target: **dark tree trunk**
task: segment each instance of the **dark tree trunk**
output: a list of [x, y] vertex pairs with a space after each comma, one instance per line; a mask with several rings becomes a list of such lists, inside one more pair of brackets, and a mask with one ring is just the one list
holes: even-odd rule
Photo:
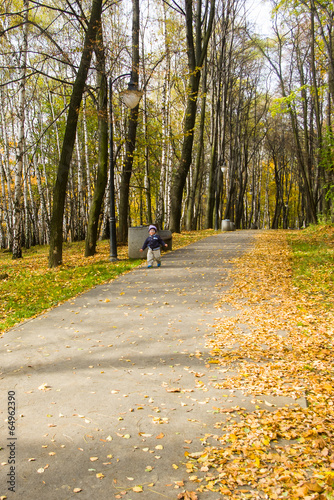
[[[126, 243], [128, 238], [129, 199], [130, 187], [130, 181], [132, 173], [133, 162], [133, 158], [135, 147], [139, 105], [138, 105], [133, 109], [131, 109], [126, 143], [126, 155], [121, 176], [120, 187], [119, 218], [119, 228], [118, 237], [120, 242]], [[132, 37], [132, 80], [135, 85], [138, 85], [139, 65], [139, 25], [140, 21], [139, 0], [133, 0], [133, 14]]]
[[183, 191], [191, 163], [192, 159], [192, 152], [197, 105], [197, 99], [200, 77], [200, 72], [199, 70], [194, 74], [190, 76], [190, 88], [188, 96], [184, 129], [184, 139], [182, 149], [181, 159], [178, 168], [174, 173], [172, 178], [171, 195], [171, 213], [170, 230], [176, 232], [180, 232], [181, 228], [180, 227]]
[[[202, 8], [202, 1], [198, 0], [197, 5], [196, 28], [194, 41], [193, 24], [193, 0], [185, 0], [186, 20], [187, 42], [188, 64], [190, 73], [186, 111], [186, 115], [183, 129], [184, 137], [180, 161], [177, 169], [173, 172], [171, 190], [171, 212], [170, 229], [174, 232], [181, 232], [181, 226], [182, 204], [183, 191], [192, 160], [192, 152], [197, 105], [197, 100], [200, 78], [200, 69], [203, 64], [207, 51], [208, 44], [211, 34], [215, 10], [215, 0], [211, 0], [210, 11], [210, 15], [205, 29], [203, 26], [204, 22], [201, 16]], [[208, 12], [208, 0], [207, 3], [205, 11]]]
[[65, 132], [54, 191], [53, 204], [53, 209], [51, 221], [50, 242], [49, 263], [50, 267], [56, 267], [62, 263], [63, 220], [66, 192], [69, 170], [75, 142], [78, 118], [81, 103], [91, 59], [95, 41], [100, 24], [102, 5], [102, 0], [93, 0], [90, 20], [85, 38], [83, 51], [78, 72], [74, 84], [70, 102]]
[[128, 227], [129, 205], [130, 181], [132, 173], [133, 160], [133, 156], [135, 148], [137, 124], [138, 124], [138, 116], [139, 104], [133, 109], [131, 109], [128, 130], [126, 145], [126, 154], [125, 161], [121, 175], [120, 190], [119, 215], [119, 227], [118, 238], [121, 243], [126, 243], [128, 238]]
[[206, 85], [207, 79], [207, 60], [205, 60], [204, 72], [203, 79], [203, 93], [199, 135], [198, 148], [195, 165], [194, 173], [193, 184], [190, 188], [190, 192], [189, 196], [187, 212], [186, 229], [188, 230], [192, 230], [194, 225], [195, 211], [195, 203], [196, 191], [198, 187], [199, 176], [202, 163], [202, 157], [204, 141], [205, 118], [206, 110], [206, 95], [207, 89]]
[[98, 100], [98, 139], [99, 143], [98, 156], [98, 165], [97, 178], [89, 214], [87, 233], [85, 245], [85, 257], [95, 255], [98, 235], [99, 219], [101, 213], [101, 209], [108, 179], [108, 127], [107, 96], [107, 80], [105, 70], [105, 56], [103, 43], [102, 26], [100, 22], [100, 27], [98, 31], [96, 52], [97, 62], [97, 73], [99, 91]]

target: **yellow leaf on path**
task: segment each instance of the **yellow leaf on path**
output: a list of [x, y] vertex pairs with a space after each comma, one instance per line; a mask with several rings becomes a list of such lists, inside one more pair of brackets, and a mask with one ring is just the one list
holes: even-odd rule
[[80, 488], [74, 488], [73, 491], [73, 493], [78, 493], [82, 491], [82, 489]]
[[324, 489], [322, 486], [315, 481], [311, 481], [307, 483], [305, 483], [305, 485], [308, 489], [310, 492], [314, 492], [321, 493]]
[[265, 405], [272, 407], [275, 407], [276, 405], [271, 403], [267, 401], [265, 401]]
[[38, 390], [45, 391], [51, 390], [51, 387], [46, 383], [41, 384], [38, 388]]
[[109, 301], [111, 300], [106, 298], [104, 302], [106, 303], [111, 302]]
[[93, 462], [98, 460], [98, 457], [90, 457], [90, 461]]
[[140, 486], [135, 486], [132, 490], [137, 493], [143, 492], [143, 488]]
[[198, 497], [196, 493], [195, 492], [185, 491], [184, 493], [180, 493], [177, 498], [177, 499], [182, 500], [180, 499], [187, 500], [198, 500]]
[[101, 479], [105, 477], [103, 473], [97, 473], [96, 476], [96, 478]]
[[178, 466], [176, 464], [172, 464], [172, 466], [174, 469], [178, 469]]

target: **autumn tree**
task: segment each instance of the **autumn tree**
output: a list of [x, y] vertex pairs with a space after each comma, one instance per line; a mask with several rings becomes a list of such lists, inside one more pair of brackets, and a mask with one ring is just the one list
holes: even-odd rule
[[76, 136], [76, 132], [80, 107], [88, 73], [95, 42], [100, 23], [102, 8], [102, 0], [93, 0], [91, 10], [91, 15], [85, 36], [84, 45], [79, 68], [77, 74], [74, 84], [70, 101], [65, 132], [63, 142], [61, 154], [53, 197], [53, 209], [51, 221], [51, 233], [49, 259], [49, 263], [50, 267], [56, 267], [62, 263], [63, 222], [64, 208], [68, 175]]
[[197, 101], [202, 67], [207, 51], [212, 29], [215, 12], [215, 0], [206, 0], [204, 4], [202, 0], [198, 0], [195, 13], [194, 12], [195, 3], [191, 0], [185, 0], [185, 9], [184, 13], [186, 26], [187, 52], [189, 75], [187, 94], [187, 101], [183, 129], [183, 140], [181, 156], [177, 167], [172, 174], [171, 189], [171, 214], [170, 229], [175, 232], [180, 232], [181, 228], [181, 221], [183, 192], [192, 159], [192, 155], [197, 106]]

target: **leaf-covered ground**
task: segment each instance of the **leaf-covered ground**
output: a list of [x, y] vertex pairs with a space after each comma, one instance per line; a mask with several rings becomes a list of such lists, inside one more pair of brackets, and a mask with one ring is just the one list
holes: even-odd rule
[[[207, 447], [200, 452], [188, 456], [187, 469], [199, 493], [208, 490], [220, 492], [220, 498], [233, 499], [315, 499], [328, 500], [334, 498], [334, 448], [333, 326], [334, 322], [333, 253], [334, 229], [328, 228], [326, 251], [327, 265], [320, 271], [313, 258], [313, 280], [311, 260], [308, 266], [308, 277], [298, 271], [297, 264], [306, 260], [296, 254], [294, 258], [288, 240], [299, 237], [291, 233], [276, 231], [260, 232], [257, 238], [255, 250], [236, 260], [232, 275], [233, 285], [227, 293], [222, 294], [221, 305], [229, 305], [237, 312], [235, 317], [220, 320], [213, 335], [209, 340], [213, 362], [219, 363], [226, 372], [226, 379], [218, 385], [224, 392], [239, 390], [268, 406], [268, 410], [256, 406], [253, 412], [240, 408], [231, 409], [229, 414], [221, 408], [221, 421], [216, 424], [218, 445]], [[286, 396], [294, 399], [297, 404], [280, 407], [267, 401], [276, 396]], [[303, 279], [309, 283], [305, 288], [299, 285]], [[298, 282], [292, 278], [297, 275]]]

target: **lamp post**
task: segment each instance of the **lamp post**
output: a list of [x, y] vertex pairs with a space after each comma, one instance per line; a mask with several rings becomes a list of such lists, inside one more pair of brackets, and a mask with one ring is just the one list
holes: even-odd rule
[[116, 226], [115, 203], [115, 188], [114, 175], [115, 166], [113, 150], [113, 124], [112, 91], [113, 85], [117, 80], [126, 76], [130, 76], [131, 78], [128, 85], [128, 89], [121, 92], [120, 97], [121, 101], [130, 109], [135, 108], [139, 102], [143, 92], [137, 91], [137, 85], [133, 82], [131, 74], [124, 74], [117, 77], [113, 80], [109, 77], [109, 119], [110, 123], [109, 134], [109, 154], [110, 176], [110, 261], [114, 261], [117, 260], [117, 247]]

